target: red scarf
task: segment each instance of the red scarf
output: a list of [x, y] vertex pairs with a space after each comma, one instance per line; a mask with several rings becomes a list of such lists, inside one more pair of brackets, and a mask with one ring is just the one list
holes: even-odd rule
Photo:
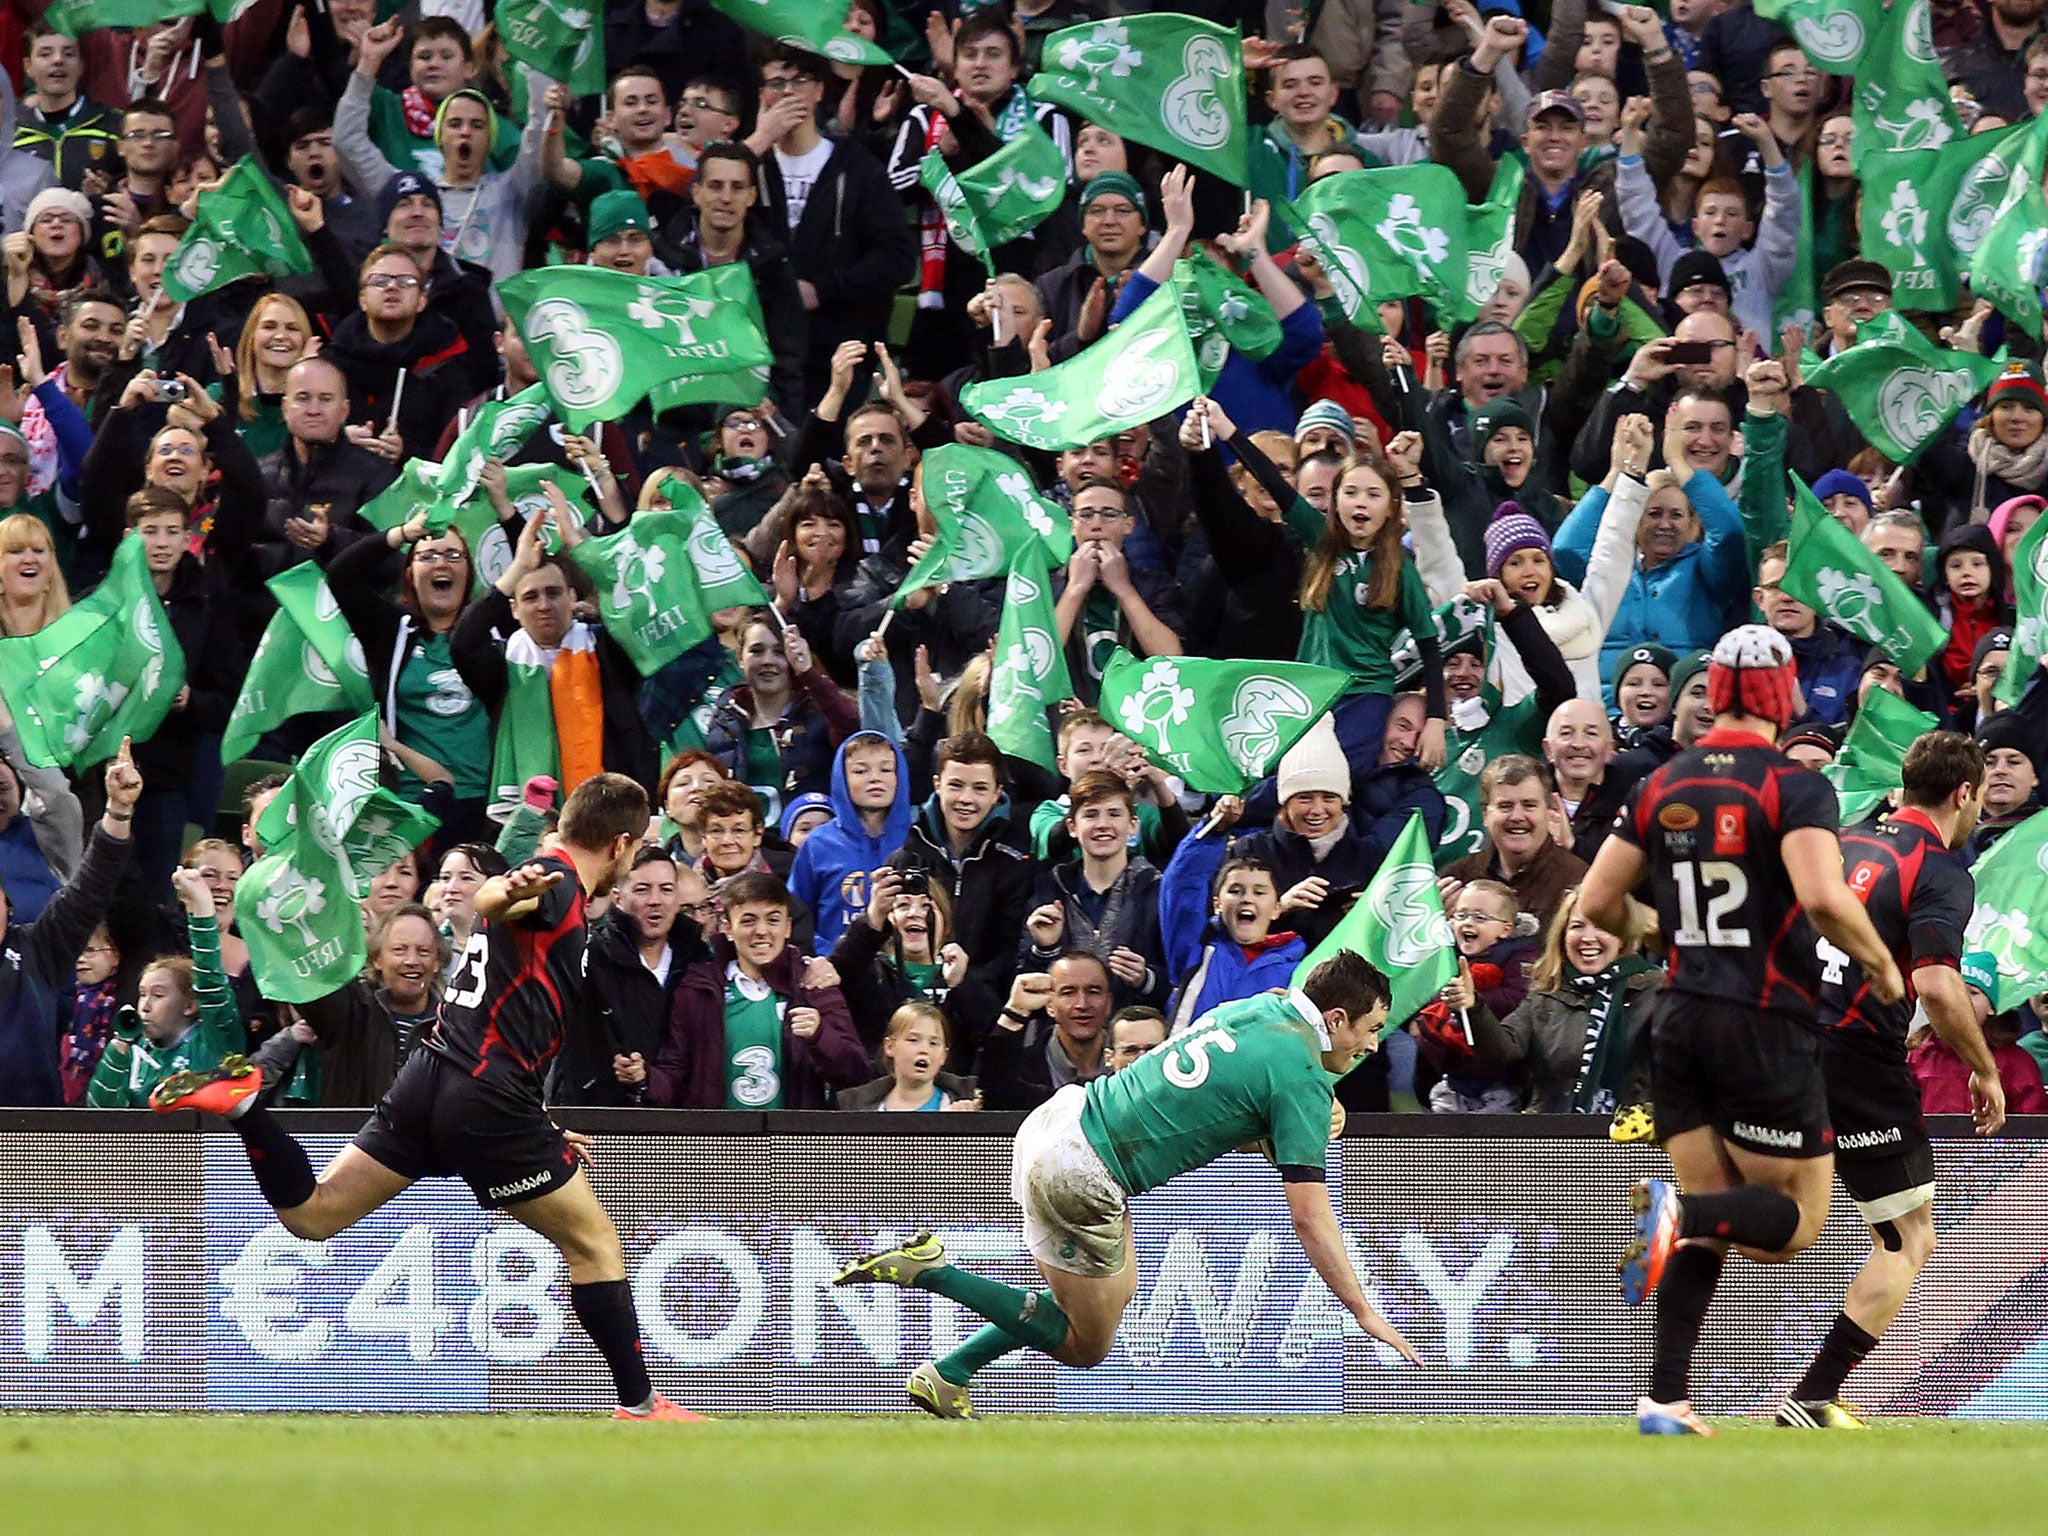
[[[935, 202], [927, 200], [920, 213], [920, 276], [917, 308], [938, 309], [944, 306], [944, 284], [949, 238], [943, 215]], [[925, 150], [927, 154], [937, 147], [946, 130], [947, 118], [937, 111], [930, 111], [925, 136]]]
[[424, 139], [431, 138], [435, 119], [437, 114], [435, 104], [428, 100], [418, 88], [408, 84], [401, 93], [400, 98], [407, 131], [415, 137]]

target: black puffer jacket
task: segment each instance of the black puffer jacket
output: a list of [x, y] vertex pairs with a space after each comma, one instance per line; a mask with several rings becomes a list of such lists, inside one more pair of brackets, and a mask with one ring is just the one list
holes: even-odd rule
[[388, 487], [396, 475], [396, 465], [345, 440], [324, 444], [308, 444], [303, 458], [290, 439], [284, 447], [258, 461], [265, 489], [264, 531], [254, 558], [266, 579], [308, 558], [310, 553], [292, 544], [287, 537], [287, 519], [305, 516], [313, 507], [324, 508], [329, 522], [329, 540], [322, 552], [327, 557], [370, 530], [358, 515], [359, 509]]
[[634, 920], [625, 912], [613, 910], [592, 930], [588, 944], [583, 1011], [567, 1033], [549, 1080], [549, 1102], [580, 1106], [624, 1106], [642, 1103], [646, 1086], [619, 1083], [613, 1067], [613, 1056], [639, 1054], [650, 1068], [666, 1041], [675, 988], [685, 970], [711, 954], [690, 922], [679, 919], [667, 981], [659, 981], [640, 959]]

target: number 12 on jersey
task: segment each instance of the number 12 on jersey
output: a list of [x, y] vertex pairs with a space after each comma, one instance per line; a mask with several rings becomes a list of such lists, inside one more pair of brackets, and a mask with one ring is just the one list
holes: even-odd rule
[[[1680, 921], [1678, 930], [1672, 937], [1674, 943], [1693, 947], [1746, 948], [1752, 943], [1749, 928], [1724, 926], [1725, 920], [1742, 907], [1748, 896], [1748, 878], [1740, 866], [1727, 860], [1679, 860], [1670, 866]], [[1705, 922], [1701, 921], [1703, 897]]]

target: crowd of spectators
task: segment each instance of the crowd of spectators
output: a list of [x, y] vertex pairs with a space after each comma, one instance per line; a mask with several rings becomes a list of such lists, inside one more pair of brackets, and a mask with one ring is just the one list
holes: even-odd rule
[[[1638, 1027], [1661, 972], [1575, 912], [1576, 885], [1634, 784], [1707, 729], [1703, 650], [1754, 610], [1792, 641], [1805, 705], [1787, 750], [1824, 767], [1878, 690], [1978, 736], [1991, 767], [1974, 855], [2039, 809], [2048, 691], [1992, 698], [2015, 639], [2013, 552], [2048, 502], [2048, 395], [2029, 328], [1977, 298], [1900, 313], [1934, 347], [2011, 361], [1910, 464], [1887, 460], [1838, 396], [1806, 380], [1895, 304], [1895, 272], [1870, 257], [1851, 86], [1745, 0], [1670, 0], [1668, 12], [1571, 0], [1326, 0], [1297, 8], [1235, 0], [852, 0], [844, 21], [901, 66], [845, 64], [748, 31], [710, 0], [611, 0], [597, 16], [607, 88], [580, 96], [508, 58], [488, 0], [255, 0], [224, 25], [206, 15], [66, 36], [21, 0], [0, 20], [0, 178], [6, 277], [0, 354], [0, 646], [39, 635], [106, 577], [123, 539], [140, 539], [188, 677], [162, 727], [102, 771], [36, 767], [10, 723], [0, 733], [0, 1105], [139, 1106], [166, 1073], [246, 1050], [287, 1104], [371, 1105], [422, 1032], [470, 931], [476, 886], [530, 849], [560, 784], [492, 802], [494, 732], [533, 698], [508, 685], [508, 656], [555, 669], [554, 728], [647, 786], [658, 814], [628, 879], [593, 909], [586, 1008], [549, 1075], [556, 1103], [724, 1109], [1013, 1110], [1117, 1068], [1216, 1005], [1287, 983], [1421, 814], [1455, 937], [1459, 979], [1340, 1090], [1354, 1109], [1611, 1113], [1584, 1078], [1590, 1030]], [[311, 560], [361, 647], [395, 787], [439, 816], [439, 832], [376, 879], [363, 903], [369, 967], [335, 994], [293, 1007], [264, 997], [232, 903], [282, 772], [345, 716], [304, 714], [225, 767], [221, 739], [276, 603], [266, 582]], [[774, 359], [753, 397], [544, 428], [481, 474], [498, 522], [483, 539], [362, 517], [411, 459], [437, 460], [470, 415], [538, 377], [494, 286], [522, 270], [578, 263], [655, 276], [739, 263], [750, 269]], [[1050, 455], [1007, 444], [962, 408], [963, 389], [1084, 353], [1199, 246], [1270, 306], [1280, 342], [1262, 359], [1231, 353], [1207, 398], [1105, 440]], [[1076, 552], [1052, 584], [1074, 697], [1056, 701], [1054, 767], [1006, 755], [986, 730], [1002, 577], [898, 592], [935, 533], [919, 460], [953, 442], [1006, 451], [1070, 521]], [[1321, 177], [1435, 161], [1479, 204], [1505, 160], [1523, 169], [1508, 258], [1477, 319], [1454, 325], [1414, 297], [1351, 318], [1284, 214]], [[1243, 29], [1252, 147], [1244, 194], [1023, 90], [1052, 32], [1105, 16], [1173, 9]], [[718, 611], [714, 638], [648, 676], [601, 626], [589, 580], [506, 490], [510, 469], [558, 464], [592, 485], [600, 535], [694, 488], [773, 606]], [[1196, 795], [1097, 710], [1116, 647], [1137, 655], [1320, 661], [1351, 679], [1336, 708], [1241, 797]], [[1790, 472], [1928, 607], [1950, 641], [1916, 676], [1785, 589]], [[1893, 0], [1923, 6], [1964, 132], [1985, 133], [2048, 111], [2048, 0]], [[201, 199], [245, 156], [280, 190], [316, 270], [175, 299], [163, 278]], [[962, 172], [1035, 123], [1066, 167], [1060, 208], [983, 261], [956, 243], [919, 175], [930, 150]], [[2048, 1042], [2031, 1007], [1991, 1018], [2013, 1109], [2040, 1109]], [[1931, 1038], [1913, 1058], [1937, 1108], [1961, 1070]]]

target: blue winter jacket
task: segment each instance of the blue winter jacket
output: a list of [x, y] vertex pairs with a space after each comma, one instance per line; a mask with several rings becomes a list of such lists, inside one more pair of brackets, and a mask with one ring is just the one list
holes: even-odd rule
[[[1615, 664], [1633, 647], [1654, 641], [1681, 655], [1712, 646], [1727, 629], [1732, 616], [1745, 611], [1751, 576], [1742, 523], [1736, 504], [1713, 474], [1698, 470], [1683, 488], [1704, 529], [1702, 537], [1653, 570], [1644, 571], [1637, 558], [1628, 584], [1602, 646], [1601, 674], [1611, 689]], [[1610, 497], [1604, 486], [1589, 490], [1558, 530], [1552, 546], [1557, 574], [1582, 587], [1598, 528]]]
[[[828, 955], [854, 914], [867, 906], [867, 875], [887, 862], [902, 846], [914, 819], [906, 760], [898, 746], [877, 732], [861, 731], [847, 738], [833, 759], [830, 796], [835, 819], [810, 833], [792, 864], [788, 888], [809, 906], [815, 917], [814, 951]], [[896, 760], [896, 791], [880, 836], [869, 835], [852, 801], [846, 784], [845, 761], [848, 750], [864, 741], [888, 745]]]
[[1178, 1031], [1220, 1005], [1291, 985], [1293, 972], [1308, 951], [1301, 937], [1290, 935], [1250, 955], [1226, 935], [1212, 916], [1211, 889], [1230, 846], [1227, 833], [1188, 837], [1179, 844], [1162, 877], [1160, 895], [1161, 924], [1168, 969], [1175, 989], [1167, 1011], [1170, 1032]]

